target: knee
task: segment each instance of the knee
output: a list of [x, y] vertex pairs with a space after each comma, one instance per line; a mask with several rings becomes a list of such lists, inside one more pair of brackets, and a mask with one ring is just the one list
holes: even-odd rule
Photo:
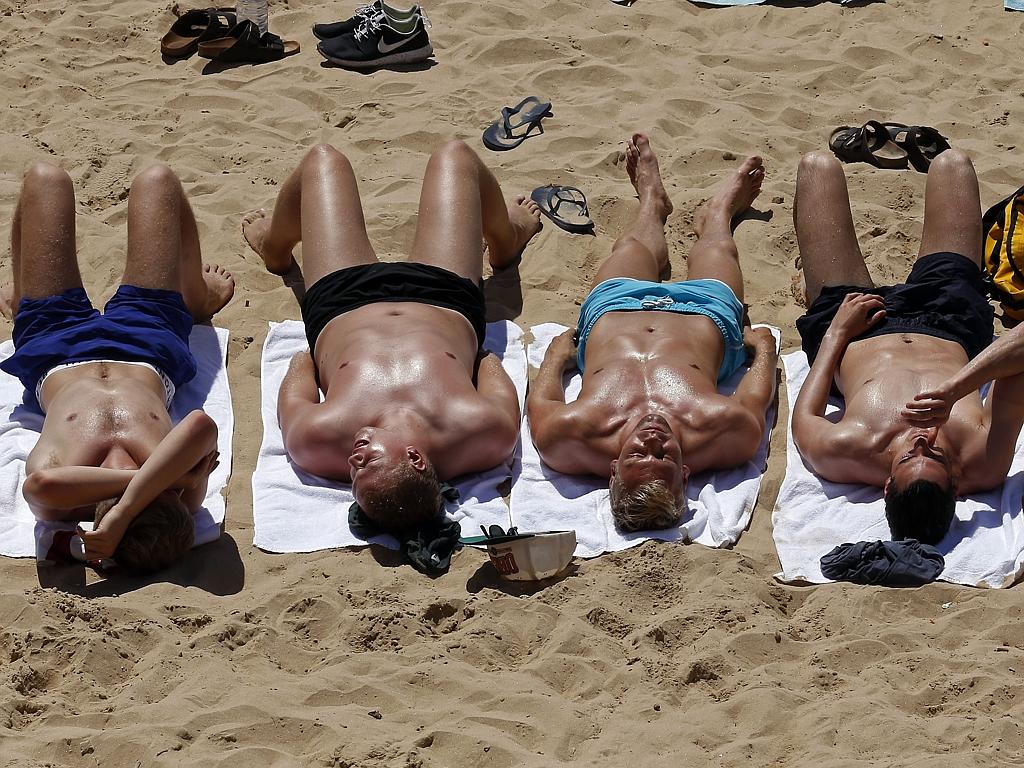
[[474, 166], [478, 160], [476, 153], [463, 140], [453, 139], [446, 142], [433, 153], [432, 159], [447, 165], [470, 165]]
[[304, 168], [326, 169], [334, 168], [340, 166], [347, 168], [352, 168], [349, 162], [344, 154], [328, 143], [318, 143], [309, 150], [303, 160], [302, 164]]
[[968, 154], [961, 149], [951, 148], [940, 153], [931, 163], [929, 170], [938, 170], [959, 171], [969, 169], [973, 169], [973, 164]]
[[31, 164], [25, 171], [23, 182], [26, 187], [37, 187], [45, 189], [52, 189], [62, 187], [72, 188], [72, 182], [70, 176], [63, 169], [46, 162], [38, 161]]
[[137, 175], [133, 181], [131, 189], [136, 190], [140, 188], [153, 188], [157, 189], [176, 188], [180, 187], [180, 183], [175, 173], [165, 164], [158, 163], [148, 167]]
[[841, 165], [837, 158], [830, 152], [822, 150], [816, 150], [805, 154], [801, 157], [798, 168], [798, 173], [802, 175], [811, 174], [833, 173], [837, 172], [842, 173]]

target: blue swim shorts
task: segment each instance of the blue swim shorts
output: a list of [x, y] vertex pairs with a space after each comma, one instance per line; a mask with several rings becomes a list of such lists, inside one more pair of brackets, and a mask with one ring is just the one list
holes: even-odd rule
[[664, 311], [685, 314], [701, 314], [711, 319], [721, 332], [724, 342], [724, 354], [717, 381], [727, 379], [746, 362], [746, 352], [743, 341], [743, 306], [729, 286], [723, 282], [715, 279], [703, 279], [673, 283], [662, 283], [626, 278], [614, 278], [602, 282], [594, 288], [582, 305], [576, 334], [578, 351], [577, 360], [579, 370], [583, 372], [586, 344], [593, 327], [605, 313], [615, 311]]
[[41, 410], [35, 395], [37, 381], [57, 365], [102, 360], [148, 363], [166, 374], [176, 388], [193, 378], [197, 371], [196, 361], [188, 346], [193, 320], [179, 292], [122, 285], [106, 305], [102, 314], [93, 307], [83, 288], [69, 289], [61, 294], [39, 298], [21, 298], [13, 328], [14, 354], [0, 364], [0, 370], [17, 377], [26, 389], [25, 403]]

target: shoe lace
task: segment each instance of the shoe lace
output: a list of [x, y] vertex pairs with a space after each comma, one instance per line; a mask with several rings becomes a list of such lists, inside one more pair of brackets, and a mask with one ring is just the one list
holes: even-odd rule
[[361, 41], [373, 34], [380, 32], [381, 24], [385, 17], [383, 13], [367, 17], [354, 33], [355, 39]]
[[355, 11], [354, 16], [365, 19], [373, 16], [377, 13], [377, 9], [370, 4], [360, 4]]

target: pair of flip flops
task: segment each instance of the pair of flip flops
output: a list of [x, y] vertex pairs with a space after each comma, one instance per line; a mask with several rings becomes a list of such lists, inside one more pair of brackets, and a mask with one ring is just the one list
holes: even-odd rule
[[234, 8], [221, 8], [211, 7], [204, 9], [194, 9], [186, 11], [176, 20], [161, 41], [161, 53], [168, 58], [183, 58], [196, 53], [200, 44], [226, 36], [237, 23], [237, 19]]
[[259, 26], [250, 20], [243, 20], [230, 29], [226, 35], [220, 38], [200, 43], [198, 47], [198, 54], [202, 57], [225, 63], [261, 63], [279, 60], [285, 57], [298, 53], [300, 49], [299, 43], [295, 41], [286, 41], [269, 31], [261, 34]]
[[934, 128], [925, 126], [910, 126], [900, 123], [870, 120], [860, 127], [843, 126], [836, 129], [829, 138], [829, 147], [842, 162], [866, 162], [876, 167], [888, 169], [905, 169], [909, 166], [922, 173], [927, 173], [931, 162], [938, 154], [950, 148], [947, 139]]
[[552, 116], [551, 103], [542, 101], [537, 96], [529, 96], [513, 107], [502, 107], [501, 117], [484, 131], [482, 139], [485, 146], [494, 151], [506, 151], [516, 148], [531, 136], [545, 133], [541, 122], [543, 118]]
[[198, 52], [201, 57], [229, 63], [249, 62], [260, 63], [277, 60], [299, 52], [299, 43], [294, 41], [284, 41], [278, 36], [268, 32], [261, 34], [258, 25], [247, 19], [239, 22], [234, 8], [221, 8], [211, 7], [204, 9], [192, 9], [181, 15], [161, 41], [161, 52], [168, 58], [183, 58]]
[[562, 229], [572, 233], [583, 234], [593, 234], [594, 223], [590, 216], [586, 196], [580, 189], [571, 186], [555, 185], [546, 185], [532, 190], [531, 199], [538, 205], [539, 211]]

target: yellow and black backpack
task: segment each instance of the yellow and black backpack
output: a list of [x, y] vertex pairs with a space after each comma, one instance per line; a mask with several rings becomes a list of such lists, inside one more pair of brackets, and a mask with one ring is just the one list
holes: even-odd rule
[[1000, 303], [1005, 315], [1017, 321], [1024, 320], [1024, 186], [991, 208], [983, 215], [984, 265], [992, 298]]

